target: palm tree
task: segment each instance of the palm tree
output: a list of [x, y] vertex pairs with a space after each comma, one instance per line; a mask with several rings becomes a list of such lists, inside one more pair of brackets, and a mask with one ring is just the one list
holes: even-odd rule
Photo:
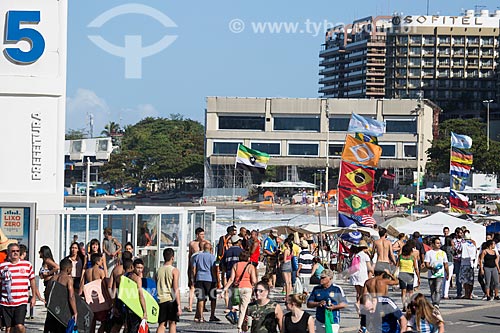
[[105, 128], [101, 133], [101, 135], [105, 135], [106, 137], [110, 137], [120, 132], [121, 130], [121, 128], [119, 124], [111, 121], [103, 128]]

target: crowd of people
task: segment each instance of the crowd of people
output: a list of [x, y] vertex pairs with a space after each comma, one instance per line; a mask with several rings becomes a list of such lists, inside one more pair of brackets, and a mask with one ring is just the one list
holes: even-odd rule
[[[466, 228], [456, 228], [452, 234], [446, 226], [442, 235], [422, 238], [419, 232], [415, 232], [409, 237], [403, 233], [391, 241], [385, 228], [375, 226], [380, 236], [376, 239], [366, 237], [352, 245], [341, 238], [295, 233], [280, 236], [277, 230], [271, 229], [264, 236], [258, 231], [230, 226], [214, 245], [206, 239], [203, 228], [196, 229], [196, 238], [189, 243], [189, 262], [187, 275], [189, 288], [188, 302], [185, 307], [181, 306], [179, 280], [184, 276], [174, 265], [174, 249], [166, 248], [163, 252], [163, 264], [155, 273], [159, 311], [158, 332], [176, 332], [176, 326], [183, 311], [194, 313], [193, 321], [198, 323], [222, 321], [216, 315], [217, 301], [224, 302], [226, 319], [240, 332], [339, 332], [341, 325], [341, 314], [349, 306], [343, 288], [334, 283], [336, 278], [348, 278], [357, 296], [351, 301], [359, 316], [360, 332], [444, 332], [444, 322], [439, 309], [442, 300], [451, 298], [450, 289], [456, 289], [456, 299], [474, 299], [475, 268], [486, 301], [500, 300], [498, 289], [500, 269], [499, 262], [500, 235], [488, 234], [483, 245], [477, 245]], [[76, 297], [84, 297], [86, 285], [97, 280], [101, 281], [102, 291], [109, 303], [109, 309], [94, 313], [90, 331], [107, 332], [138, 332], [139, 327], [148, 317], [143, 290], [144, 264], [141, 258], [134, 257], [132, 244], [128, 243], [123, 246], [112, 234], [112, 229], [105, 228], [103, 242], [93, 239], [85, 249], [76, 241], [71, 244], [68, 256], [57, 263], [49, 247], [43, 246], [39, 249], [40, 267], [39, 276], [45, 288], [45, 294], [41, 295], [35, 282], [35, 275], [32, 264], [26, 260], [27, 248], [15, 242], [3, 242], [0, 253], [5, 252], [0, 265], [0, 312], [6, 332], [25, 332], [24, 321], [37, 299], [44, 302], [50, 298], [51, 284], [58, 283], [66, 287], [69, 307], [76, 323], [78, 316]], [[142, 310], [142, 316], [128, 308], [117, 296], [122, 275], [137, 284], [137, 294]], [[43, 332], [65, 332], [66, 327], [48, 310]], [[401, 293], [401, 308], [389, 295], [389, 287], [394, 291], [398, 285]], [[420, 291], [421, 279], [426, 272], [430, 293], [426, 296]], [[333, 260], [335, 252], [344, 252], [346, 265]], [[304, 306], [315, 311], [314, 316], [303, 310]], [[208, 321], [203, 315], [209, 313]], [[209, 299], [210, 310], [206, 309]]]

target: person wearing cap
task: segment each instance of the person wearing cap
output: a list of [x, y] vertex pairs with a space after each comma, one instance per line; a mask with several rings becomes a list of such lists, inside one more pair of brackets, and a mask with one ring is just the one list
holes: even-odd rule
[[271, 229], [267, 237], [264, 242], [264, 253], [266, 260], [266, 270], [265, 275], [268, 277], [271, 288], [274, 288], [276, 284], [276, 276], [279, 250], [276, 239], [277, 237], [277, 229]]
[[371, 259], [366, 252], [368, 248], [368, 244], [365, 240], [361, 240], [358, 245], [354, 244], [351, 248], [354, 254], [352, 260], [351, 267], [349, 270], [350, 276], [350, 280], [351, 284], [355, 287], [356, 291], [356, 299], [357, 305], [363, 292], [364, 286], [369, 277], [369, 274], [373, 274], [373, 269], [371, 263]]
[[326, 333], [325, 322], [326, 319], [325, 314], [325, 310], [331, 310], [333, 315], [332, 332], [337, 333], [340, 328], [340, 310], [347, 307], [347, 301], [344, 293], [341, 287], [333, 283], [334, 273], [329, 269], [325, 269], [320, 275], [320, 285], [315, 287], [311, 292], [307, 302], [307, 308], [316, 308], [315, 333]]
[[297, 275], [301, 280], [305, 292], [309, 292], [310, 286], [310, 279], [312, 275], [312, 270], [314, 257], [309, 249], [309, 243], [304, 238], [300, 243], [301, 251], [299, 255]]
[[[224, 265], [220, 265], [222, 259], [225, 253], [232, 245], [231, 241], [231, 237], [237, 235], [237, 226], [232, 225], [226, 228], [226, 235], [221, 236], [217, 245], [216, 264], [219, 270], [218, 274], [219, 278], [223, 285], [227, 283], [226, 275], [227, 273]], [[228, 297], [225, 297], [226, 306], [229, 306]]]
[[[241, 245], [241, 239], [239, 235], [231, 235], [230, 240], [231, 246], [225, 251], [220, 261], [219, 265], [224, 275], [223, 281], [227, 282], [231, 275], [232, 268], [234, 264], [236, 264], [239, 260], [239, 256], [243, 250], [240, 245]], [[226, 292], [224, 295], [225, 303], [228, 309], [232, 308], [230, 303], [229, 305], [229, 296]]]

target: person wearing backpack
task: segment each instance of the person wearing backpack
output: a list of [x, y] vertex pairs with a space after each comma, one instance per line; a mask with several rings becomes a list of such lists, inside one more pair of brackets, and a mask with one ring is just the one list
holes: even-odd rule
[[348, 270], [350, 277], [350, 283], [355, 287], [356, 291], [356, 302], [358, 305], [359, 300], [363, 293], [365, 283], [369, 277], [369, 271], [371, 275], [373, 272], [373, 268], [371, 264], [371, 260], [369, 256], [366, 252], [368, 248], [368, 244], [365, 240], [361, 240], [358, 245], [352, 245], [351, 249], [353, 253], [353, 256], [350, 268]]

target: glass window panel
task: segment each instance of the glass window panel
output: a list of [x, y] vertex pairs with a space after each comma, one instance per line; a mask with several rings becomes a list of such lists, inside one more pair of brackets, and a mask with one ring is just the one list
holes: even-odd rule
[[396, 145], [394, 144], [392, 145], [388, 144], [381, 144], [382, 152], [382, 157], [395, 157], [396, 155]]
[[274, 117], [274, 130], [280, 130], [303, 131], [313, 131], [320, 132], [320, 121], [319, 117]]
[[258, 130], [265, 131], [265, 117], [261, 116], [254, 117], [250, 116], [219, 116], [219, 129], [224, 129], [247, 130]]
[[236, 155], [238, 148], [239, 142], [214, 142], [213, 153], [215, 155]]
[[350, 117], [345, 117], [347, 118], [330, 118], [329, 121], [329, 125], [330, 131], [347, 131], [349, 126]]
[[404, 148], [404, 157], [407, 157], [416, 158], [416, 145], [404, 145], [403, 150]]
[[332, 157], [338, 157], [340, 158], [342, 154], [344, 144], [330, 144], [329, 147], [329, 156]]
[[273, 155], [279, 155], [281, 154], [280, 149], [280, 144], [278, 143], [272, 143], [256, 142], [252, 142], [251, 144], [251, 148], [257, 150], [268, 153], [268, 154]]
[[175, 247], [179, 246], [179, 232], [180, 214], [163, 214], [161, 217], [161, 230], [160, 247], [164, 248], [165, 247]]
[[139, 214], [138, 217], [137, 230], [138, 234], [137, 239], [137, 247], [153, 246], [157, 246], [157, 237], [158, 227], [160, 220], [160, 215], [154, 214]]
[[289, 143], [288, 155], [303, 156], [318, 156], [318, 144], [293, 143]]
[[417, 131], [417, 125], [416, 120], [386, 120], [386, 132], [389, 133], [416, 133]]

